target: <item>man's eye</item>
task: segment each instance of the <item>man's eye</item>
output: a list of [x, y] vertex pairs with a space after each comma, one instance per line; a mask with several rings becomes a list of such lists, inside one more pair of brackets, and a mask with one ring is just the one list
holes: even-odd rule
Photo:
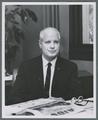
[[45, 41], [46, 44], [50, 43], [50, 41]]
[[58, 41], [53, 42], [58, 44], [60, 42]]

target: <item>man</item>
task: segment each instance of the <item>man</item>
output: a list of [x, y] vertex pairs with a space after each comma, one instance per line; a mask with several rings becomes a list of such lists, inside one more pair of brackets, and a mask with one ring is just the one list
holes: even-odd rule
[[10, 104], [27, 101], [27, 100], [31, 100], [40, 98], [55, 97], [61, 97], [65, 99], [70, 99], [74, 96], [78, 95], [76, 91], [78, 91], [77, 88], [78, 86], [76, 81], [77, 81], [77, 65], [64, 59], [59, 56], [60, 44], [60, 34], [57, 29], [51, 27], [47, 27], [49, 28], [46, 28], [40, 32], [39, 46], [42, 52], [42, 55], [40, 56], [23, 63], [20, 67], [18, 73], [16, 80], [14, 84], [12, 92], [10, 97], [12, 97], [8, 104]]

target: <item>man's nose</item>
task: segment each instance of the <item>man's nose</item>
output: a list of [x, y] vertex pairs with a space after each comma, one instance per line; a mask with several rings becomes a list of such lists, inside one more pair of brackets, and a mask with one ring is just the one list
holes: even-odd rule
[[55, 47], [55, 44], [53, 43], [52, 42], [50, 47], [53, 48]]

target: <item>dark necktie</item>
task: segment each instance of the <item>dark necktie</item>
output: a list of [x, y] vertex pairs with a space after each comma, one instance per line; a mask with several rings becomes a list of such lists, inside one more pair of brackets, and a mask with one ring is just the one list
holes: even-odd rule
[[47, 71], [45, 84], [45, 97], [49, 97], [49, 90], [50, 84], [51, 72], [51, 63], [48, 63]]

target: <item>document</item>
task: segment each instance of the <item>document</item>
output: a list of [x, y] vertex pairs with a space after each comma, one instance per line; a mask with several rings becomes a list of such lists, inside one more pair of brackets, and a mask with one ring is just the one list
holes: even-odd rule
[[[30, 103], [28, 109], [27, 107], [24, 109], [18, 112], [14, 113], [11, 114], [14, 115], [18, 115], [16, 116], [27, 115], [25, 116], [29, 115], [34, 116], [38, 116], [40, 115], [43, 116], [41, 115], [46, 116], [61, 116], [73, 114], [77, 113], [82, 112], [84, 111], [84, 107], [83, 106], [79, 106], [71, 103], [71, 102], [63, 100], [65, 99], [59, 98], [49, 98], [47, 99], [43, 98], [41, 99], [37, 99], [39, 100], [32, 101], [32, 105], [30, 107]], [[92, 109], [94, 107], [92, 106], [87, 107]], [[86, 107], [85, 110], [87, 109]]]

